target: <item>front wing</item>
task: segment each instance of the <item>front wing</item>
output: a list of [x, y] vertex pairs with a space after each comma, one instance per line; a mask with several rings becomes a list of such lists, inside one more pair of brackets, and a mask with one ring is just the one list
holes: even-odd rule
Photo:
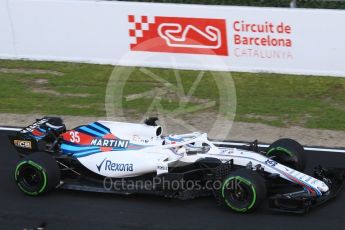
[[334, 168], [330, 168], [326, 169], [320, 166], [314, 169], [314, 176], [319, 179], [324, 181], [330, 188], [329, 192], [318, 197], [310, 194], [309, 195], [308, 191], [304, 190], [282, 194], [278, 194], [273, 196], [269, 198], [269, 207], [274, 210], [277, 211], [296, 213], [302, 214], [306, 213], [311, 209], [319, 206], [329, 201], [337, 196], [340, 192], [344, 186], [345, 178], [345, 169]]

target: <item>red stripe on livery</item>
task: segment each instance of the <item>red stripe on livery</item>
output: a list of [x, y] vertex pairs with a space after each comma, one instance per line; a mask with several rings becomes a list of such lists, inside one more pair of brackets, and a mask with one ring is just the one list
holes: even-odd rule
[[44, 133], [36, 129], [35, 128], [32, 132], [32, 134], [36, 136], [40, 136], [44, 135]]
[[[73, 130], [71, 130], [61, 135], [63, 139], [64, 140], [68, 142], [74, 143], [82, 145], [90, 145], [92, 140], [95, 138], [87, 134]], [[76, 134], [78, 137], [80, 138], [76, 138]], [[74, 139], [73, 137], [74, 134]], [[79, 143], [78, 141], [79, 139]]]

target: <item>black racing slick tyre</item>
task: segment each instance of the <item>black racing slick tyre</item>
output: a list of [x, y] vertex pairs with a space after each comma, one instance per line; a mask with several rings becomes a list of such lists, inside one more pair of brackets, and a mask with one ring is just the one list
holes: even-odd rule
[[266, 151], [266, 157], [269, 157], [276, 161], [289, 167], [302, 172], [304, 171], [306, 166], [306, 162], [304, 154], [304, 149], [302, 145], [296, 141], [291, 139], [285, 138], [284, 139], [280, 139], [276, 141], [269, 146]]
[[37, 152], [29, 155], [24, 158], [20, 160], [16, 167], [15, 172], [15, 182], [20, 190], [24, 193], [31, 196], [37, 196], [48, 192], [54, 189], [59, 184], [60, 180], [60, 170], [54, 158], [49, 155], [49, 154], [41, 152]]
[[253, 211], [260, 207], [261, 203], [266, 197], [266, 185], [264, 179], [257, 173], [249, 169], [243, 168], [245, 169], [239, 169], [234, 171], [227, 176], [223, 182], [220, 191], [220, 199], [222, 206], [229, 207], [233, 211], [239, 213], [248, 213]]

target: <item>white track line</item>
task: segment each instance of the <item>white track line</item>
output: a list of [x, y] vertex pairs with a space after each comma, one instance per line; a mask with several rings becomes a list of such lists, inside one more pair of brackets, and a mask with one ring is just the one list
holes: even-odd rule
[[[305, 150], [314, 151], [330, 152], [341, 153], [345, 153], [345, 149], [334, 149], [326, 148], [308, 147], [304, 147]], [[239, 146], [247, 145], [249, 143], [237, 142], [221, 142], [217, 141], [212, 143], [220, 145]], [[260, 144], [257, 146], [265, 148], [269, 147], [269, 145], [265, 144]]]
[[9, 131], [19, 131], [22, 129], [20, 128], [5, 127], [0, 127], [0, 130]]
[[[338, 153], [345, 153], [345, 149], [336, 149], [324, 148], [308, 147], [303, 148], [306, 150], [313, 151], [331, 152]], [[249, 143], [239, 142], [227, 142], [213, 141], [212, 143], [219, 145], [239, 146], [243, 146], [248, 144]], [[11, 127], [0, 127], [0, 132], [1, 130], [6, 131], [19, 131], [23, 128]], [[261, 147], [266, 148], [270, 145], [264, 144], [259, 144], [258, 146]]]

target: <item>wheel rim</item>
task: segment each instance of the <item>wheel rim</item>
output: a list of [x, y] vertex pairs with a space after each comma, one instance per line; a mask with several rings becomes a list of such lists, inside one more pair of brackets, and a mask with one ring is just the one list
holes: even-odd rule
[[15, 179], [18, 186], [24, 193], [31, 195], [37, 195], [42, 192], [45, 189], [46, 185], [46, 175], [44, 171], [40, 166], [33, 162], [29, 161], [27, 162], [23, 162], [18, 165], [16, 169], [15, 175]]
[[246, 186], [240, 185], [239, 185], [235, 187], [237, 188], [231, 189], [229, 191], [229, 196], [233, 201], [241, 203], [248, 203], [250, 198], [250, 195], [249, 190]]
[[22, 183], [29, 187], [35, 187], [40, 186], [42, 179], [42, 177], [39, 171], [35, 168], [29, 165], [30, 166], [24, 167], [21, 171]]
[[241, 212], [245, 212], [249, 210], [254, 206], [256, 199], [256, 193], [254, 188], [250, 181], [247, 180], [241, 177], [237, 176], [238, 177], [232, 177], [227, 179], [224, 183], [222, 189], [222, 195], [225, 202], [230, 208], [236, 211]]
[[267, 152], [266, 156], [270, 157], [274, 157], [277, 162], [282, 163], [288, 167], [296, 169], [298, 166], [298, 161], [295, 155], [291, 152], [284, 148], [278, 147], [279, 148], [271, 149], [271, 150]]

